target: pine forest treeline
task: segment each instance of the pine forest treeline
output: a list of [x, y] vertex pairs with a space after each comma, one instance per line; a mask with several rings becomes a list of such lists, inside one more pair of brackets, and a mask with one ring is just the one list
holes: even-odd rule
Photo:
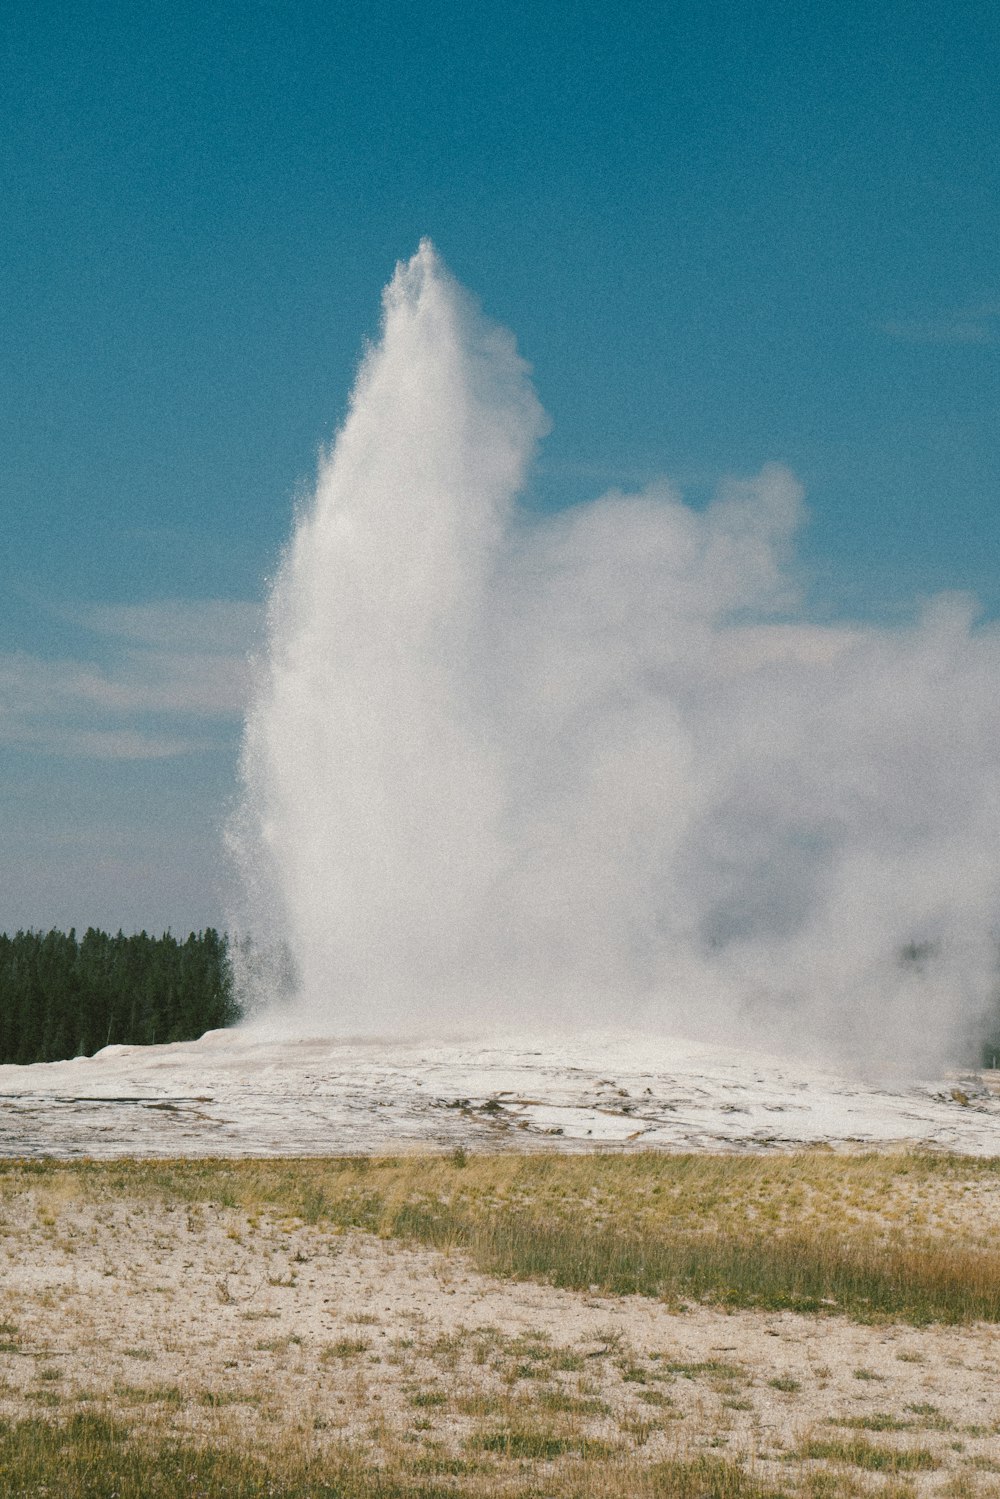
[[240, 1018], [233, 994], [225, 937], [210, 928], [181, 940], [171, 935], [112, 935], [92, 928], [79, 940], [74, 931], [20, 932], [13, 936], [0, 933], [0, 1062], [25, 1064], [90, 1055], [110, 1044], [152, 1044], [194, 1039], [208, 1030], [230, 1025]]

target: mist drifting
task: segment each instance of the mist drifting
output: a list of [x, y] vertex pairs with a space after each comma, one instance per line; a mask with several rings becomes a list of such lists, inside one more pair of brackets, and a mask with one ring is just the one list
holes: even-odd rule
[[532, 1026], [675, 1029], [846, 1057], [932, 1066], [974, 1042], [995, 989], [1000, 878], [1000, 635], [964, 597], [935, 599], [909, 628], [814, 624], [799, 614], [792, 551], [803, 513], [801, 487], [781, 466], [724, 486], [707, 509], [693, 510], [665, 483], [538, 518], [516, 503], [546, 420], [510, 334], [486, 321], [425, 242], [385, 290], [383, 336], [362, 363], [348, 416], [296, 527], [271, 595], [268, 651], [244, 739], [241, 807], [230, 828], [244, 886], [235, 924], [264, 944], [287, 943], [299, 985], [287, 1021], [326, 1034]]

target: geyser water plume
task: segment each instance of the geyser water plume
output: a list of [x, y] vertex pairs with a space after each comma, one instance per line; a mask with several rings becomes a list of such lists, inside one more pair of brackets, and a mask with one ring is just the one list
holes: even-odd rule
[[364, 358], [346, 422], [321, 466], [314, 502], [300, 515], [271, 597], [268, 652], [245, 734], [242, 806], [230, 829], [247, 897], [237, 923], [263, 951], [288, 950], [295, 965], [298, 1022], [321, 1034], [537, 1025], [673, 1026], [862, 1057], [934, 1062], [973, 1043], [994, 994], [1000, 868], [1000, 638], [965, 598], [941, 597], [909, 628], [817, 624], [796, 616], [793, 539], [803, 514], [800, 486], [779, 466], [725, 486], [706, 510], [693, 511], [664, 483], [638, 495], [613, 494], [542, 519], [519, 510], [516, 500], [546, 422], [511, 336], [487, 322], [425, 243], [385, 291], [382, 341]]

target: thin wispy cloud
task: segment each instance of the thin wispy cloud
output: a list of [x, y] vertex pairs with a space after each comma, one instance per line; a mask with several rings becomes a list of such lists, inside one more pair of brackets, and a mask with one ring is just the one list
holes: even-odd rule
[[925, 320], [891, 321], [882, 325], [882, 331], [892, 338], [909, 343], [942, 344], [981, 344], [994, 342], [996, 336], [995, 331], [985, 320], [960, 320], [932, 319]]
[[119, 761], [135, 761], [173, 758], [206, 749], [205, 741], [160, 736], [140, 730], [120, 729], [76, 729], [65, 724], [23, 723], [0, 731], [0, 743], [62, 757]]
[[170, 600], [134, 606], [95, 605], [69, 613], [83, 637], [80, 651], [64, 656], [43, 656], [21, 651], [0, 655], [0, 743], [57, 755], [116, 760], [164, 758], [205, 750], [236, 732], [248, 693], [248, 658], [260, 620], [260, 606], [241, 600]]
[[253, 601], [212, 599], [197, 600], [168, 599], [133, 605], [92, 605], [75, 612], [75, 618], [92, 633], [165, 649], [222, 652], [235, 650], [244, 655], [252, 646], [262, 623], [262, 607]]
[[986, 301], [971, 307], [966, 307], [938, 316], [890, 319], [881, 324], [881, 331], [889, 337], [903, 342], [919, 344], [962, 345], [995, 343], [1000, 335], [1000, 301]]

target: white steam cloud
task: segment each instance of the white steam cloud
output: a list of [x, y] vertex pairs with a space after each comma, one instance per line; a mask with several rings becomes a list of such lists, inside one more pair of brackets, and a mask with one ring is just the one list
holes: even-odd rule
[[780, 466], [724, 488], [704, 511], [691, 510], [666, 484], [539, 518], [519, 510], [516, 499], [546, 421], [510, 335], [487, 322], [425, 244], [386, 289], [382, 340], [364, 359], [348, 416], [290, 544], [271, 599], [268, 655], [245, 733], [242, 807], [231, 828], [247, 891], [239, 927], [290, 949], [298, 976], [298, 1021], [319, 1033], [578, 1024], [701, 1030], [801, 1049], [924, 1065], [957, 1053], [979, 1033], [995, 987], [1000, 854], [1000, 636], [964, 598], [940, 598], [908, 629], [789, 622], [797, 603], [790, 562], [803, 502], [797, 481]]

